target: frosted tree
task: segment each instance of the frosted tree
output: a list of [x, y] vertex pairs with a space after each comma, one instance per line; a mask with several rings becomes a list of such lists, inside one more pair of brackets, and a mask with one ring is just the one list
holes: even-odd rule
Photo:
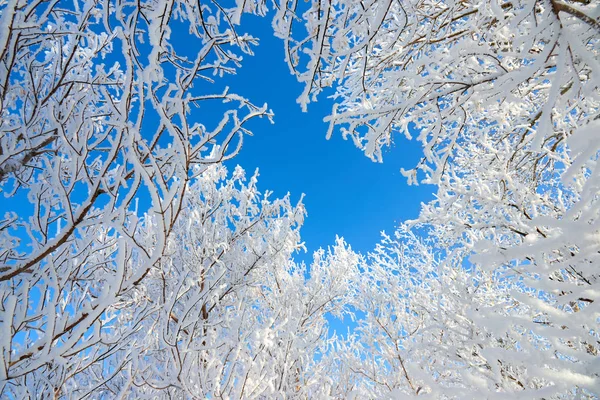
[[[424, 146], [424, 161], [418, 166], [436, 183], [455, 148], [471, 132], [483, 129], [496, 131], [499, 138], [513, 139], [522, 137], [525, 142], [533, 141], [535, 150], [551, 150], [564, 133], [585, 125], [594, 119], [597, 111], [598, 24], [596, 4], [586, 1], [537, 1], [448, 2], [412, 1], [406, 3], [387, 1], [313, 1], [300, 18], [295, 18], [290, 10], [276, 22], [276, 32], [285, 39], [287, 60], [292, 71], [306, 87], [298, 100], [304, 108], [324, 87], [335, 86], [337, 103], [330, 119], [332, 125], [340, 125], [344, 135], [350, 137], [372, 159], [381, 161], [383, 147], [392, 143], [392, 134], [400, 132], [410, 138], [415, 130]], [[291, 0], [289, 9], [296, 10], [296, 3]]]
[[[298, 100], [304, 108], [327, 86], [334, 86], [336, 105], [329, 119], [332, 129], [336, 126], [374, 161], [382, 161], [383, 151], [400, 133], [423, 144], [423, 160], [413, 169], [402, 171], [411, 183], [425, 182], [438, 185], [436, 200], [424, 206], [419, 221], [428, 225], [442, 264], [472, 272], [471, 290], [480, 287], [481, 276], [493, 276], [491, 290], [508, 293], [509, 312], [481, 306], [467, 295], [447, 311], [461, 314], [464, 308], [478, 311], [466, 316], [475, 329], [495, 338], [476, 354], [493, 375], [480, 380], [480, 373], [465, 369], [480, 387], [474, 389], [473, 382], [448, 374], [449, 383], [472, 390], [513, 392], [525, 397], [586, 397], [600, 394], [598, 367], [599, 332], [598, 287], [600, 187], [597, 167], [600, 94], [600, 25], [595, 1], [542, 1], [441, 2], [422, 1], [395, 2], [313, 1], [299, 19], [290, 10], [275, 28], [285, 42], [290, 69], [306, 87]], [[431, 371], [429, 378], [440, 379], [445, 373]], [[454, 343], [444, 357], [454, 357]], [[399, 282], [398, 294], [407, 289]], [[457, 366], [472, 365], [463, 359]]]
[[[334, 379], [338, 384], [336, 395], [340, 398], [404, 398], [408, 396], [428, 396], [432, 398], [505, 398], [508, 393], [517, 398], [550, 398], [593, 397], [593, 380], [583, 378], [593, 371], [577, 374], [580, 365], [573, 365], [574, 360], [557, 357], [557, 352], [563, 350], [560, 342], [556, 343], [538, 326], [547, 327], [547, 322], [539, 312], [540, 304], [535, 308], [518, 297], [533, 292], [522, 277], [514, 279], [515, 265], [488, 271], [472, 266], [466, 266], [463, 260], [469, 252], [465, 247], [446, 248], [438, 240], [438, 228], [421, 225], [411, 228], [402, 225], [393, 237], [386, 237], [370, 256], [362, 274], [354, 306], [364, 314], [347, 340], [339, 341], [330, 357]], [[432, 229], [425, 240], [415, 231]], [[539, 301], [550, 300], [548, 294]], [[572, 336], [563, 333], [562, 339]]]
[[248, 119], [271, 116], [266, 106], [260, 107], [216, 84], [221, 76], [233, 72], [257, 40], [236, 30], [243, 11], [263, 15], [263, 2], [241, 5], [187, 1], [39, 1], [7, 0], [0, 3], [0, 192], [13, 200], [4, 208], [0, 227], [0, 394], [17, 398], [65, 397], [67, 388], [90, 386], [109, 380], [105, 374], [122, 375], [136, 359], [132, 340], [158, 307], [157, 299], [144, 298], [144, 280], [155, 276], [168, 249], [168, 241], [184, 203], [190, 181], [210, 167], [236, 155], [240, 148]]
[[[359, 258], [341, 240], [328, 252], [317, 252], [308, 277], [306, 265], [292, 262], [292, 253], [302, 248], [298, 232], [305, 214], [302, 202], [293, 207], [288, 197], [269, 201], [269, 193], [259, 194], [255, 174], [247, 183], [244, 172], [239, 166], [230, 179], [224, 166], [213, 166], [192, 181], [187, 189], [181, 215], [167, 240], [165, 254], [136, 289], [136, 298], [114, 316], [119, 326], [135, 326], [131, 334], [119, 339], [121, 350], [110, 353], [100, 361], [87, 365], [60, 385], [66, 398], [94, 397], [163, 398], [255, 398], [281, 396], [301, 398], [317, 396], [326, 389], [326, 376], [319, 374], [320, 368], [315, 356], [327, 352], [329, 344], [327, 314], [345, 313], [350, 283], [356, 274]], [[156, 220], [149, 216], [145, 236], [154, 236]]]
[[139, 397], [137, 390], [148, 395], [159, 391], [177, 398], [249, 398], [282, 397], [293, 398], [320, 397], [325, 389], [316, 356], [328, 350], [328, 323], [325, 316], [331, 313], [339, 315], [345, 312], [350, 283], [355, 276], [359, 258], [340, 239], [332, 249], [315, 253], [309, 276], [307, 266], [293, 263], [292, 253], [302, 248], [298, 231], [305, 215], [302, 203], [292, 206], [288, 197], [270, 202], [268, 192], [261, 196], [256, 187], [256, 174], [246, 185], [243, 170], [238, 167], [230, 180], [224, 181], [226, 171], [222, 166], [202, 175], [191, 187], [182, 215], [170, 239], [168, 255], [147, 282], [147, 297], [159, 299], [159, 311], [146, 328], [140, 329], [138, 370], [132, 372], [132, 397]]

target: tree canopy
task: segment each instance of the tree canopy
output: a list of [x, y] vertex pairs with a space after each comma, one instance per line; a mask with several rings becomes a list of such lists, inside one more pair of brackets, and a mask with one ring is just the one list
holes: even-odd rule
[[[0, 395], [9, 398], [283, 398], [387, 399], [404, 397], [593, 399], [600, 397], [600, 273], [600, 136], [600, 6], [589, 0], [392, 1], [314, 0], [303, 2], [152, 0], [0, 0], [0, 192], [27, 205], [28, 213], [7, 208], [0, 220]], [[316, 251], [309, 266], [294, 260], [294, 252], [303, 248], [300, 232], [305, 205], [258, 191], [256, 174], [249, 178], [240, 166], [229, 173], [223, 163], [241, 152], [248, 120], [274, 115], [266, 105], [258, 106], [231, 90], [216, 90], [259, 42], [244, 32], [244, 13], [270, 18], [291, 73], [305, 86], [297, 101], [305, 111], [330, 86], [334, 91], [328, 136], [341, 133], [374, 161], [384, 162], [387, 147], [413, 138], [422, 144], [422, 159], [413, 169], [401, 171], [410, 184], [436, 184], [436, 199], [424, 205], [417, 220], [403, 222], [368, 254], [360, 255], [340, 238], [329, 249]], [[331, 331], [333, 318], [352, 320], [355, 326], [344, 335]], [[201, 105], [219, 113], [214, 119], [195, 111]]]

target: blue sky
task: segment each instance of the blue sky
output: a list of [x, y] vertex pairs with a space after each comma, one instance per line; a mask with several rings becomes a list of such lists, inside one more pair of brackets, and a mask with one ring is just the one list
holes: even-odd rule
[[277, 198], [291, 192], [293, 202], [297, 201], [302, 193], [306, 195], [304, 200], [308, 213], [301, 233], [309, 254], [297, 257], [307, 260], [315, 249], [333, 244], [336, 234], [343, 236], [353, 249], [365, 253], [372, 249], [379, 240], [381, 230], [391, 233], [399, 222], [417, 217], [421, 202], [431, 200], [434, 187], [429, 185], [409, 186], [400, 172], [401, 168], [412, 168], [420, 159], [422, 150], [419, 143], [396, 136], [396, 145], [384, 154], [384, 163], [374, 163], [349, 141], [345, 141], [337, 131], [329, 141], [325, 137], [328, 125], [322, 120], [331, 110], [332, 100], [322, 95], [316, 103], [310, 103], [307, 113], [303, 113], [296, 101], [303, 88], [290, 73], [284, 61], [283, 42], [273, 36], [270, 19], [244, 15], [240, 30], [261, 39], [254, 56], [246, 56], [237, 75], [225, 77], [223, 82], [236, 92], [260, 106], [266, 101], [275, 114], [274, 125], [264, 119], [252, 120], [249, 126], [255, 136], [245, 138], [243, 147], [239, 155], [229, 162], [230, 165], [240, 164], [250, 175], [257, 167], [260, 172], [258, 186], [261, 191], [272, 190]]

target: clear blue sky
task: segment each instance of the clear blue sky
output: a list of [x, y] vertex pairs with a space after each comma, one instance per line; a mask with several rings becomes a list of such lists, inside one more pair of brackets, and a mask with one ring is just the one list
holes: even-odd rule
[[243, 15], [240, 32], [247, 32], [261, 39], [254, 56], [246, 56], [237, 75], [225, 77], [225, 82], [233, 91], [261, 106], [266, 101], [275, 114], [274, 125], [263, 119], [251, 121], [250, 127], [255, 136], [245, 138], [241, 153], [229, 163], [239, 164], [250, 174], [258, 167], [260, 172], [258, 186], [261, 191], [272, 190], [278, 198], [290, 191], [293, 201], [297, 201], [302, 193], [306, 195], [304, 200], [308, 213], [301, 234], [307, 246], [309, 255], [316, 249], [333, 244], [336, 234], [343, 236], [353, 249], [365, 253], [371, 250], [379, 240], [381, 230], [392, 233], [395, 226], [402, 221], [417, 217], [421, 203], [432, 198], [433, 185], [408, 186], [400, 171], [401, 167], [412, 168], [421, 157], [420, 143], [396, 136], [397, 144], [384, 155], [384, 163], [374, 163], [349, 141], [344, 141], [339, 132], [335, 133], [330, 141], [325, 138], [328, 125], [322, 120], [331, 110], [332, 100], [322, 95], [316, 103], [310, 103], [307, 113], [303, 113], [296, 101], [303, 88], [290, 73], [284, 61], [283, 42], [273, 36], [269, 18], [259, 18], [249, 15]]

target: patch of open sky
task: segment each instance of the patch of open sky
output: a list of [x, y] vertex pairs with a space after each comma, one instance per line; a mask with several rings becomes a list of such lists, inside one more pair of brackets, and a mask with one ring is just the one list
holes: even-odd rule
[[260, 44], [254, 48], [255, 56], [245, 56], [236, 75], [226, 76], [224, 82], [234, 91], [258, 105], [266, 102], [275, 115], [273, 125], [265, 119], [252, 120], [248, 126], [255, 136], [245, 138], [243, 147], [239, 155], [227, 163], [230, 170], [238, 163], [251, 175], [257, 167], [260, 172], [258, 186], [261, 191], [269, 190], [274, 192], [273, 196], [280, 197], [290, 192], [293, 200], [299, 200], [303, 193], [308, 215], [302, 229], [302, 238], [306, 243], [308, 254], [298, 254], [298, 260], [310, 262], [313, 250], [333, 244], [336, 235], [344, 237], [354, 250], [364, 253], [371, 251], [379, 240], [381, 231], [392, 232], [400, 222], [418, 217], [420, 204], [433, 198], [433, 186], [408, 186], [400, 172], [401, 168], [410, 169], [419, 162], [422, 152], [420, 143], [397, 137], [397, 144], [384, 154], [384, 163], [374, 163], [349, 141], [344, 141], [338, 131], [329, 141], [325, 138], [328, 125], [322, 120], [331, 112], [333, 100], [327, 97], [334, 91], [324, 92], [317, 102], [309, 104], [308, 113], [303, 113], [296, 101], [303, 88], [290, 73], [284, 61], [283, 43], [273, 35], [269, 19], [243, 15], [241, 30], [261, 39]]

